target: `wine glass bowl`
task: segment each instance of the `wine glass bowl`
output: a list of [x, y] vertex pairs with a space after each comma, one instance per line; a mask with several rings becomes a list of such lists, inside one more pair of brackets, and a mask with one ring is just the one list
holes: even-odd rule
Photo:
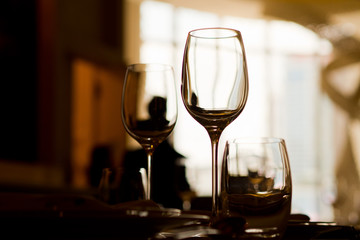
[[229, 124], [237, 118], [244, 108], [247, 100], [248, 92], [248, 79], [247, 66], [244, 46], [241, 34], [238, 30], [224, 28], [207, 28], [194, 30], [189, 32], [186, 42], [183, 60], [181, 93], [183, 102], [190, 115], [205, 128], [209, 135], [211, 141], [212, 151], [212, 216], [216, 218], [218, 207], [218, 176], [217, 172], [218, 166], [218, 143], [222, 132]]
[[176, 92], [173, 68], [167, 64], [134, 64], [127, 67], [122, 97], [122, 118], [126, 131], [143, 147], [147, 154], [148, 160], [148, 165], [146, 191], [146, 199], [151, 200], [151, 165], [153, 153], [158, 145], [165, 140], [174, 129], [177, 118], [177, 107]]

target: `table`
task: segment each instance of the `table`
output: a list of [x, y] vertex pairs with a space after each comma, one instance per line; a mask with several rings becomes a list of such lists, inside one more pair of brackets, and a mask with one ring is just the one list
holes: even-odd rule
[[[196, 240], [207, 239], [213, 240], [225, 239], [232, 239], [229, 235], [224, 235], [217, 229], [208, 227], [209, 216], [200, 212], [186, 212], [175, 209], [165, 209], [153, 208], [153, 203], [146, 201], [134, 202], [113, 206], [109, 206], [93, 198], [86, 196], [62, 195], [12, 194], [0, 194], [0, 239], [10, 236], [6, 239], [20, 239], [27, 238], [65, 240], [93, 240], [124, 239], [149, 240], [166, 239], [170, 240], [183, 239], [192, 239]], [[304, 240], [311, 239], [360, 239], [360, 232], [352, 226], [342, 226], [331, 223], [325, 223], [305, 221], [290, 221], [284, 239]]]

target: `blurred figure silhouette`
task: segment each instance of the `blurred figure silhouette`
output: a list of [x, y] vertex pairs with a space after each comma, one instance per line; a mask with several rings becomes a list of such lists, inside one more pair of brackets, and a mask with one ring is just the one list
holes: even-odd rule
[[148, 107], [148, 111], [150, 118], [146, 120], [137, 122], [138, 128], [142, 130], [147, 130], [151, 131], [156, 130], [162, 131], [167, 126], [169, 122], [165, 117], [166, 113], [166, 99], [156, 96], [150, 102]]
[[[192, 191], [186, 177], [186, 170], [184, 164], [183, 165], [184, 156], [178, 153], [170, 144], [168, 140], [166, 140], [160, 144], [154, 152], [152, 166], [152, 200], [167, 208], [177, 208], [182, 209], [183, 205], [182, 194]], [[134, 151], [130, 151], [125, 154], [124, 163], [124, 167], [129, 171], [138, 171], [142, 168], [147, 169], [147, 157], [145, 152], [142, 148]]]
[[[185, 167], [183, 162], [184, 156], [177, 152], [171, 145], [168, 140], [164, 140], [156, 149], [153, 155], [152, 170], [152, 200], [161, 205], [167, 208], [183, 208], [183, 203], [182, 194], [190, 191], [190, 187], [186, 177]], [[156, 130], [157, 126], [161, 130], [168, 125], [168, 121], [163, 117], [166, 113], [166, 100], [161, 97], [154, 97], [149, 104], [148, 108], [150, 119], [144, 121], [138, 122], [140, 128], [145, 129]], [[138, 171], [142, 168], [147, 169], [147, 157], [145, 152], [142, 148], [138, 150], [132, 151], [126, 153], [124, 159], [124, 167], [129, 171]]]

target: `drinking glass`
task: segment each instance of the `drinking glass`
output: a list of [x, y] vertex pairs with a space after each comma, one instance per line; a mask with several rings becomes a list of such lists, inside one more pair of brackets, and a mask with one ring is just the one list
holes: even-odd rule
[[221, 213], [222, 217], [243, 217], [246, 221], [244, 232], [240, 235], [244, 238], [265, 238], [280, 239], [284, 234], [290, 214], [292, 191], [292, 184], [290, 166], [285, 141], [280, 138], [255, 138], [249, 139], [245, 138], [243, 139], [237, 139], [226, 142], [222, 167], [221, 188], [220, 198], [221, 204]]
[[204, 127], [209, 135], [211, 141], [212, 157], [212, 216], [215, 220], [218, 210], [218, 145], [220, 137], [223, 131], [243, 110], [247, 100], [248, 92], [248, 78], [246, 58], [242, 37], [240, 32], [234, 29], [220, 28], [208, 28], [194, 30], [189, 32], [187, 37], [183, 59], [181, 92], [183, 102], [190, 115]]
[[143, 148], [146, 152], [147, 156], [147, 168], [146, 200], [151, 200], [151, 170], [153, 153], [157, 146], [167, 138], [174, 128], [177, 118], [177, 107], [176, 92], [173, 68], [169, 65], [152, 63], [154, 64], [134, 64], [127, 67], [122, 98], [122, 119], [126, 130]]
[[129, 169], [121, 168], [104, 168], [102, 171], [102, 175], [99, 186], [99, 196], [101, 200], [109, 204], [116, 204], [118, 203], [145, 199], [145, 195], [143, 183], [142, 179], [142, 175], [139, 169], [137, 170], [129, 171]]

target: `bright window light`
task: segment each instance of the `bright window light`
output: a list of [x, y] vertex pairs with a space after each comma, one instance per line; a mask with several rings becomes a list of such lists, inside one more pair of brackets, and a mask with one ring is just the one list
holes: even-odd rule
[[[250, 86], [248, 102], [244, 110], [236, 120], [226, 128], [220, 140], [219, 158], [221, 162], [222, 148], [226, 139], [244, 136], [271, 136], [284, 138], [287, 144], [292, 172], [294, 192], [292, 206], [292, 211], [308, 214], [314, 221], [319, 220], [325, 221], [332, 220], [332, 206], [321, 196], [330, 195], [334, 177], [329, 175], [334, 163], [334, 156], [332, 143], [328, 140], [333, 130], [332, 119], [332, 109], [328, 99], [322, 93], [319, 88], [319, 82], [322, 60], [328, 58], [332, 50], [330, 44], [306, 28], [291, 22], [257, 19], [247, 19], [236, 16], [226, 16], [211, 12], [204, 12], [188, 8], [176, 7], [167, 2], [153, 1], [144, 1], [141, 5], [140, 31], [141, 41], [140, 61], [145, 62], [161, 62], [170, 64], [174, 66], [178, 90], [180, 87], [182, 59], [187, 34], [190, 30], [206, 27], [220, 26], [239, 29], [243, 36], [247, 56]], [[187, 176], [191, 186], [199, 196], [211, 196], [211, 152], [210, 141], [205, 129], [190, 116], [182, 103], [179, 90], [178, 95], [179, 116], [173, 135], [175, 148], [186, 157]]]

